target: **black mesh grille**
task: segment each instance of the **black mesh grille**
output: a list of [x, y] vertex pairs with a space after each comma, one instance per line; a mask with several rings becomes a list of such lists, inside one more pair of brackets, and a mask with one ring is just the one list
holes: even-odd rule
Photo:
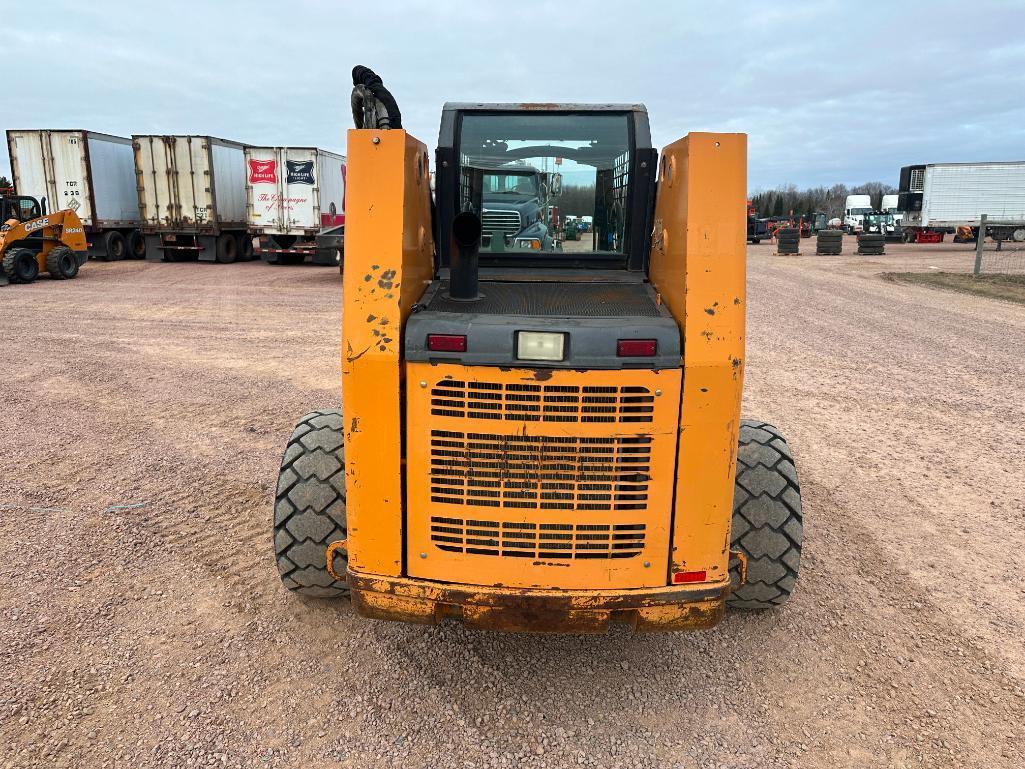
[[472, 303], [453, 301], [448, 298], [448, 283], [444, 281], [428, 305], [427, 310], [444, 312], [551, 317], [659, 317], [661, 313], [644, 284], [614, 283], [497, 282], [482, 282], [479, 287], [484, 298]]

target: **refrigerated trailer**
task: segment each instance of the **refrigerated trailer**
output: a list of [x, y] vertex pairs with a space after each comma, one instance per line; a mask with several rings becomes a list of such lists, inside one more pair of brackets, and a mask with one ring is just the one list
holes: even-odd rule
[[945, 163], [908, 166], [901, 169], [898, 208], [903, 215], [902, 224], [905, 240], [921, 239], [920, 234], [942, 237], [944, 233], [952, 232], [959, 227], [978, 227], [983, 213], [992, 224], [987, 225], [988, 232], [997, 240], [1025, 241], [1025, 161], [1013, 162]]
[[131, 139], [84, 130], [33, 130], [7, 130], [7, 141], [15, 188], [18, 194], [37, 198], [50, 211], [73, 209], [84, 226], [90, 256], [103, 259], [143, 258], [144, 244], [139, 230], [140, 216]]
[[345, 160], [343, 156], [313, 147], [250, 147], [245, 150], [247, 177], [247, 222], [253, 238], [254, 252], [271, 264], [299, 264], [308, 258], [315, 264], [339, 265], [341, 261], [341, 248], [318, 247], [317, 234], [344, 226], [344, 194]]
[[245, 144], [206, 136], [184, 135], [133, 135], [133, 142], [142, 233], [145, 237], [147, 259], [174, 261], [196, 260], [226, 263], [252, 258], [252, 242], [247, 230], [246, 211]]

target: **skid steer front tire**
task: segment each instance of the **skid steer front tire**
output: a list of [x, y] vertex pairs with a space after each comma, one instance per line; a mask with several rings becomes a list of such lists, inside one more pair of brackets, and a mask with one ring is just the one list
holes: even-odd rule
[[[726, 603], [731, 607], [757, 610], [773, 608], [787, 601], [797, 581], [803, 540], [803, 522], [799, 483], [793, 458], [785, 439], [774, 426], [760, 421], [742, 420], [740, 426], [730, 549], [743, 553], [747, 559], [747, 581], [733, 590]], [[740, 579], [740, 559], [733, 559], [730, 565], [733, 584], [738, 586]]]
[[[273, 539], [276, 562], [282, 582], [289, 589], [307, 596], [332, 598], [348, 596], [345, 580], [336, 580], [327, 569], [325, 557], [328, 544], [347, 538], [342, 416], [339, 410], [324, 410], [309, 413], [300, 420], [289, 439], [281, 462], [274, 506]], [[332, 566], [336, 574], [344, 575], [348, 563], [344, 554], [336, 551]]]

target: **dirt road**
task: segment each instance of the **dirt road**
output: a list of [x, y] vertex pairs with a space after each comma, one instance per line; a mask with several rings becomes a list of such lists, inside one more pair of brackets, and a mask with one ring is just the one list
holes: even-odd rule
[[879, 280], [876, 272], [970, 265], [970, 248], [891, 247], [885, 257], [777, 257], [764, 245], [751, 248], [746, 413], [778, 423], [791, 439], [804, 489], [807, 539], [801, 581], [788, 607], [770, 614], [731, 614], [716, 630], [698, 634], [573, 637], [505, 636], [468, 631], [457, 624], [431, 629], [363, 621], [342, 605], [300, 600], [281, 589], [269, 554], [268, 519], [280, 451], [295, 419], [310, 409], [338, 404], [340, 281], [332, 269], [137, 263], [88, 264], [76, 281], [0, 288], [0, 457], [0, 766], [13, 767], [564, 767], [1019, 767], [1025, 757], [1025, 550], [1021, 547], [1025, 517], [1025, 313], [1020, 305]]

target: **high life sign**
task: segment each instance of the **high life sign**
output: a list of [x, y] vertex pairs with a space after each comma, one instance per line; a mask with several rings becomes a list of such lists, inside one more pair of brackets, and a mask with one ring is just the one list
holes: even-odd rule
[[314, 160], [300, 161], [286, 160], [286, 183], [290, 185], [293, 184], [301, 184], [313, 186], [315, 182], [313, 167], [314, 167]]
[[249, 169], [249, 184], [262, 183], [277, 183], [276, 160], [257, 160], [251, 159], [248, 161]]

